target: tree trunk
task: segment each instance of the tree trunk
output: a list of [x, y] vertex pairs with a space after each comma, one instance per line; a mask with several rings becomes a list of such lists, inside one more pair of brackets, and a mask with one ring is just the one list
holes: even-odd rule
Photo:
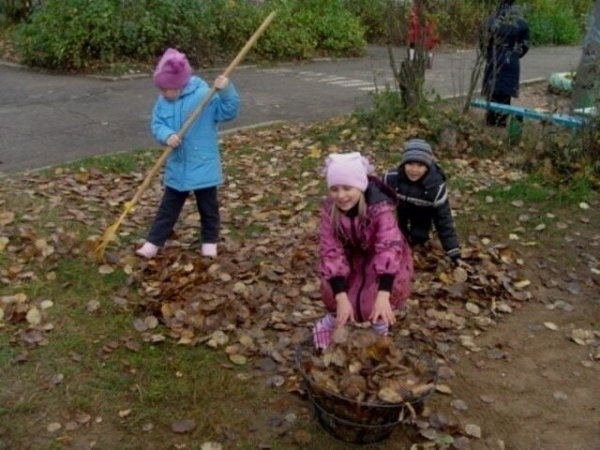
[[591, 107], [594, 106], [598, 107], [600, 103], [600, 0], [596, 0], [590, 14], [587, 32], [584, 40], [581, 59], [576, 74], [571, 109]]
[[425, 27], [427, 0], [413, 0], [413, 7], [410, 9], [416, 9], [418, 16], [418, 34], [414, 50], [415, 54], [413, 59], [405, 58], [401, 63], [399, 71], [395, 71], [394, 73], [399, 90], [402, 103], [405, 108], [410, 111], [417, 111], [425, 100], [424, 87], [425, 73], [428, 57], [428, 51], [425, 47]]

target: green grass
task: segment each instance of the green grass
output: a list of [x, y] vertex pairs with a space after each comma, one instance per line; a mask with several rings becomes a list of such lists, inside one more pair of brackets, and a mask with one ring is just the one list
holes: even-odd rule
[[[48, 341], [41, 346], [26, 345], [19, 336], [28, 328], [24, 321], [0, 324], [0, 367], [4, 379], [0, 389], [0, 449], [18, 448], [53, 449], [86, 448], [93, 440], [97, 448], [148, 449], [182, 448], [199, 450], [205, 441], [225, 442], [225, 448], [254, 449], [264, 444], [275, 450], [302, 446], [293, 443], [292, 432], [306, 428], [314, 439], [306, 448], [344, 449], [348, 447], [327, 435], [314, 422], [309, 404], [285, 390], [265, 387], [264, 372], [258, 376], [250, 364], [241, 367], [231, 364], [222, 350], [215, 351], [203, 345], [177, 345], [164, 324], [151, 331], [168, 336], [164, 343], [148, 344], [133, 325], [135, 319], [151, 313], [143, 306], [149, 300], [121, 267], [108, 275], [99, 274], [99, 265], [89, 257], [85, 241], [88, 236], [100, 233], [99, 224], [110, 223], [117, 207], [106, 208], [102, 199], [92, 204], [70, 184], [63, 194], [59, 184], [83, 174], [79, 183], [85, 187], [88, 174], [99, 172], [108, 176], [92, 180], [111, 180], [113, 174], [125, 181], [130, 173], [145, 173], [158, 157], [158, 151], [141, 150], [87, 159], [42, 172], [40, 185], [16, 178], [0, 186], [1, 207], [16, 214], [15, 221], [2, 228], [0, 235], [10, 236], [11, 252], [0, 250], [0, 296], [24, 292], [31, 303], [50, 298], [55, 303], [47, 312], [47, 320], [54, 328], [44, 333]], [[384, 167], [397, 165], [402, 137], [393, 131], [381, 137], [377, 147], [362, 137], [361, 128], [354, 122], [334, 128], [320, 126], [313, 130], [300, 129], [279, 134], [276, 130], [261, 130], [241, 143], [224, 143], [225, 173], [237, 186], [223, 186], [223, 195], [235, 188], [237, 210], [227, 211], [229, 239], [251, 241], [267, 238], [273, 225], [285, 226], [290, 217], [297, 219], [291, 227], [310, 222], [326, 189], [320, 179], [322, 162], [331, 145], [337, 142], [342, 150], [351, 149], [351, 142], [361, 145]], [[550, 222], [544, 234], [531, 229], [551, 213], [568, 222], [580, 202], [597, 200], [597, 194], [585, 179], [560, 188], [539, 177], [529, 176], [508, 184], [495, 183], [482, 190], [475, 189], [484, 183], [449, 163], [451, 196], [460, 192], [465, 205], [456, 218], [461, 236], [490, 234], [503, 243], [515, 228], [524, 227], [524, 240], [539, 240], [538, 246], [552, 252], [564, 243], [564, 233]], [[123, 228], [131, 234], [110, 247], [120, 256], [127, 259], [130, 244], [147, 218], [134, 215]], [[57, 251], [46, 258], [22, 256], [18, 251], [40, 237], [53, 244]], [[47, 432], [48, 423], [72, 421], [78, 412], [91, 414], [90, 422], [72, 431]], [[284, 432], [271, 431], [270, 421], [292, 411], [304, 414]], [[36, 276], [5, 283], [2, 270], [13, 265], [22, 266], [22, 272], [31, 272]], [[169, 429], [174, 420], [194, 419], [197, 427], [189, 434], [177, 435]], [[79, 222], [64, 214], [66, 207], [84, 210], [89, 221]], [[286, 209], [292, 216], [278, 216], [272, 221], [265, 221], [263, 213]], [[124, 297], [123, 291], [133, 300], [124, 305], [115, 303], [115, 296]], [[58, 384], [47, 383], [59, 373], [65, 378]], [[527, 212], [530, 221], [519, 223], [519, 216]], [[91, 301], [99, 302], [98, 309], [91, 311], [88, 306]], [[148, 200], [145, 206], [148, 218], [151, 204], [159, 200]], [[267, 256], [256, 254], [257, 266]], [[22, 362], [14, 363], [16, 357], [26, 354]], [[516, 200], [524, 202], [520, 208], [513, 205]], [[380, 144], [388, 150], [376, 153]], [[252, 214], [261, 214], [261, 220], [254, 220]]]
[[[199, 425], [192, 435], [199, 439], [211, 436], [218, 438], [213, 424], [229, 421], [232, 427], [248, 426], [246, 415], [231, 417], [231, 401], [249, 403], [256, 402], [256, 388], [236, 380], [237, 370], [222, 370], [223, 354], [201, 347], [192, 349], [167, 342], [154, 345], [141, 345], [139, 351], [129, 350], [122, 345], [100, 357], [102, 348], [112, 341], [119, 342], [127, 337], [139, 342], [136, 331], [132, 327], [134, 314], [117, 310], [108, 300], [94, 314], [87, 311], [86, 300], [102, 290], [93, 281], [87, 285], [72, 284], [73, 291], [92, 293], [82, 300], [69, 289], [69, 295], [56, 300], [50, 319], [56, 328], [49, 333], [47, 346], [30, 350], [27, 361], [19, 365], [9, 364], [19, 351], [7, 342], [7, 336], [17, 332], [9, 325], [0, 336], [0, 362], [5, 380], [18, 379], [18, 384], [5, 384], [0, 397], [0, 404], [4, 405], [0, 414], [8, 419], [32, 424], [26, 429], [0, 430], [19, 443], [33, 431], [44, 434], [43, 427], [53, 421], [61, 421], [79, 411], [92, 411], [117, 428], [112, 430], [125, 444], [127, 435], [138, 434], [145, 423], [152, 422], [157, 436], [168, 430], [172, 421], [193, 417]], [[64, 381], [52, 387], [45, 387], [46, 377], [61, 373]], [[131, 419], [117, 420], [119, 411], [131, 409]], [[92, 280], [93, 271], [86, 273], [81, 267], [74, 277], [86, 276]], [[126, 448], [139, 448], [132, 439]], [[40, 412], [44, 423], [38, 423]], [[157, 331], [167, 334], [168, 330], [162, 329]]]
[[[0, 448], [20, 448], [28, 444], [36, 448], [71, 448], [63, 430], [52, 434], [45, 429], [52, 422], [72, 422], [77, 413], [89, 413], [93, 416], [89, 424], [76, 430], [75, 434], [85, 432], [103, 448], [146, 449], [145, 441], [158, 443], [155, 448], [169, 448], [180, 442], [187, 442], [187, 448], [198, 448], [207, 440], [222, 441], [224, 429], [252, 429], [254, 420], [265, 421], [270, 411], [265, 406], [264, 386], [260, 378], [242, 381], [237, 377], [248, 370], [230, 364], [223, 353], [201, 346], [192, 348], [176, 344], [171, 340], [158, 344], [146, 344], [132, 325], [139, 312], [134, 304], [124, 307], [114, 304], [113, 296], [127, 285], [128, 275], [121, 270], [105, 275], [98, 274], [98, 264], [89, 258], [85, 249], [81, 248], [78, 256], [61, 257], [56, 253], [42, 260], [22, 258], [17, 261], [12, 254], [1, 252], [0, 258], [8, 264], [19, 264], [36, 275], [33, 279], [2, 287], [2, 295], [25, 293], [31, 305], [42, 299], [52, 299], [54, 305], [47, 310], [47, 323], [53, 324], [53, 330], [44, 333], [48, 341], [42, 346], [27, 346], [19, 339], [20, 333], [27, 328], [25, 321], [5, 324], [0, 330], [0, 364], [5, 382], [0, 392]], [[65, 228], [83, 240], [90, 227], [64, 220], [62, 213], [63, 207], [77, 208], [76, 203], [50, 205], [45, 197], [19, 192], [6, 197], [5, 208], [24, 213], [40, 211], [34, 220], [27, 221], [36, 238], [44, 238], [49, 242], [56, 229]], [[69, 171], [96, 170], [119, 173], [135, 166], [136, 171], [145, 170], [150, 161], [141, 153], [86, 159], [61, 170], [53, 169], [42, 175], [59, 180]], [[183, 438], [170, 431], [171, 422], [189, 418], [196, 420], [196, 429]], [[267, 230], [263, 224], [255, 224], [244, 230], [246, 236], [263, 236]], [[237, 440], [248, 448], [256, 448], [253, 437], [242, 437]], [[12, 235], [9, 245], [18, 247], [29, 240]], [[6, 233], [16, 232], [23, 217], [19, 214]], [[64, 377], [60, 383], [50, 386], [47, 380], [59, 374]], [[98, 301], [100, 306], [96, 311], [88, 311], [89, 301]], [[125, 347], [127, 341], [139, 343], [139, 350], [135, 351]], [[24, 352], [28, 355], [21, 363], [13, 364], [16, 357]], [[160, 326], [152, 332], [168, 335], [170, 330]], [[119, 417], [119, 411], [132, 410], [126, 417]], [[56, 275], [49, 281], [45, 276], [49, 270]], [[141, 431], [148, 424], [152, 424], [152, 430]]]
[[485, 190], [481, 190], [477, 192], [478, 198], [483, 199], [488, 196], [498, 200], [508, 202], [518, 200], [550, 206], [563, 206], [577, 202], [587, 201], [594, 193], [593, 187], [589, 181], [585, 180], [577, 180], [566, 186], [557, 187], [552, 185], [546, 180], [539, 176], [528, 176], [523, 179], [514, 182], [508, 185], [504, 185], [496, 184]]
[[[105, 173], [126, 174], [134, 172], [138, 172], [156, 160], [160, 154], [158, 149], [139, 149], [131, 151], [123, 152], [112, 154], [88, 157], [69, 164], [65, 164], [63, 167], [69, 170], [77, 171], [82, 170], [98, 170]], [[57, 168], [48, 168], [44, 173], [52, 173]]]
[[154, 68], [151, 64], [146, 64], [134, 61], [124, 61], [102, 64], [101, 62], [97, 67], [93, 68], [94, 72], [99, 76], [112, 77], [125, 77], [138, 74], [151, 74]]

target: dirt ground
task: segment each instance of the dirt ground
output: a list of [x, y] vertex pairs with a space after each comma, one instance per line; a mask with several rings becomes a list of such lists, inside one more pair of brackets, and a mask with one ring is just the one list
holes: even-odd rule
[[[453, 396], [464, 401], [469, 409], [461, 411], [451, 408], [460, 420], [477, 424], [481, 427], [482, 438], [470, 441], [472, 449], [583, 450], [600, 450], [600, 349], [598, 342], [600, 331], [600, 275], [592, 270], [600, 260], [600, 229], [598, 225], [599, 204], [573, 217], [562, 217], [570, 224], [563, 241], [554, 242], [552, 247], [524, 247], [522, 257], [532, 282], [534, 299], [524, 305], [522, 309], [504, 317], [496, 327], [483, 333], [478, 341], [479, 352], [465, 351], [452, 367], [455, 375], [447, 381], [453, 390]], [[538, 85], [524, 89], [520, 98], [514, 103], [560, 111], [565, 108], [565, 99], [547, 94]], [[576, 330], [596, 330], [595, 345], [586, 345], [574, 338], [582, 333]]]
[[[519, 252], [532, 287], [533, 299], [522, 304], [521, 308], [503, 316], [494, 327], [483, 330], [476, 340], [476, 346], [469, 346], [452, 353], [440, 381], [452, 390], [447, 394], [437, 393], [428, 400], [428, 406], [439, 421], [464, 429], [467, 424], [475, 425], [474, 434], [445, 447], [419, 437], [415, 430], [395, 430], [390, 439], [375, 447], [380, 448], [409, 449], [409, 442], [422, 442], [418, 446], [414, 444], [410, 449], [465, 448], [480, 450], [600, 450], [600, 308], [600, 229], [598, 225], [600, 205], [595, 203], [586, 211], [556, 213], [558, 218], [568, 224], [565, 232], [548, 246], [520, 247]], [[566, 113], [567, 99], [548, 94], [541, 85], [524, 88], [521, 96], [514, 104]], [[320, 448], [315, 443], [308, 448]]]
[[[600, 448], [600, 392], [598, 363], [592, 363], [591, 348], [577, 345], [566, 337], [571, 329], [588, 328], [598, 324], [600, 304], [596, 293], [572, 295], [561, 289], [540, 289], [537, 294], [541, 300], [528, 305], [480, 339], [481, 353], [466, 353], [454, 368], [457, 377], [449, 384], [455, 385], [457, 394], [467, 402], [469, 409], [460, 415], [479, 424], [482, 430], [481, 442], [471, 442], [474, 449], [591, 450]], [[550, 307], [562, 301], [570, 310]], [[544, 323], [554, 323], [558, 330], [548, 329]]]
[[[436, 444], [429, 434], [420, 434], [418, 426], [398, 427], [384, 442], [363, 446], [335, 443], [335, 449], [358, 448], [408, 450], [460, 449], [487, 450], [599, 450], [600, 444], [600, 276], [597, 272], [600, 255], [600, 231], [596, 225], [600, 217], [600, 204], [591, 205], [594, 210], [571, 216], [558, 213], [558, 217], [569, 225], [569, 231], [551, 247], [523, 247], [518, 251], [532, 288], [533, 298], [498, 319], [495, 326], [485, 329], [474, 339], [475, 345], [461, 346], [459, 342], [449, 345], [439, 383], [449, 388], [448, 392], [436, 392], [427, 401], [428, 416], [423, 419], [426, 424], [441, 423], [440, 429], [454, 437], [454, 444], [445, 445]], [[276, 440], [285, 448], [319, 449], [331, 447], [331, 441], [320, 428], [309, 402], [289, 395], [264, 406], [268, 416], [265, 423], [273, 420], [273, 413], [285, 417], [292, 412], [298, 417], [298, 425], [306, 434], [285, 435]], [[474, 435], [464, 436], [464, 429], [471, 429]], [[263, 428], [265, 435], [273, 433]]]
[[[600, 450], [600, 348], [598, 344], [600, 317], [600, 282], [598, 274], [590, 273], [590, 267], [596, 267], [600, 258], [600, 231], [597, 226], [598, 213], [587, 223], [581, 222], [582, 217], [572, 219], [573, 228], [562, 244], [550, 249], [537, 247], [524, 251], [522, 256], [528, 271], [534, 297], [520, 308], [498, 320], [497, 325], [484, 331], [475, 340], [476, 345], [457, 349], [455, 345], [449, 353], [448, 363], [441, 375], [440, 382], [450, 388], [450, 393], [437, 392], [426, 402], [431, 414], [428, 420], [447, 424], [446, 429], [464, 429], [469, 425], [475, 425], [475, 434], [446, 447], [423, 438], [415, 428], [395, 430], [390, 438], [375, 447], [382, 449], [434, 449], [447, 448], [485, 450]], [[306, 448], [321, 448], [314, 442]], [[420, 441], [419, 446], [409, 446]]]
[[[488, 450], [600, 450], [600, 227], [600, 199], [597, 194], [588, 206], [571, 205], [553, 210], [547, 237], [533, 246], [519, 241], [511, 245], [520, 259], [533, 296], [529, 301], [515, 302], [512, 309], [496, 316], [493, 325], [468, 330], [470, 341], [467, 345], [459, 339], [448, 345], [439, 383], [447, 388], [433, 394], [427, 402], [427, 423], [443, 424], [435, 427], [455, 437], [453, 444], [436, 444], [430, 435], [419, 434], [418, 427], [397, 428], [386, 442], [362, 448], [409, 450], [460, 449]], [[269, 378], [271, 383], [262, 384], [265, 393], [257, 392], [255, 404], [237, 403], [231, 414], [243, 415], [252, 426], [235, 432], [226, 429], [222, 432], [224, 444], [202, 446], [202, 450], [215, 450], [228, 448], [291, 449], [299, 448], [308, 450], [358, 448], [335, 441], [320, 429], [309, 402], [285, 387], [275, 362], [255, 361], [256, 379]], [[154, 441], [149, 438], [135, 447], [123, 445], [124, 431], [102, 422], [80, 430], [69, 443], [63, 445], [46, 434], [32, 437], [33, 442], [27, 448], [111, 449], [116, 448], [164, 449], [169, 448], [200, 448], [201, 443], [174, 445], [168, 443], [174, 438], [170, 431]], [[539, 88], [525, 89], [519, 103], [533, 107], [555, 107], [560, 98], [545, 95]], [[236, 433], [243, 433], [248, 442], [257, 442], [253, 447], [236, 447]], [[410, 326], [410, 311], [400, 326]], [[473, 222], [467, 227], [490, 226]], [[294, 370], [280, 372], [287, 376]], [[431, 432], [432, 426], [421, 430]]]
[[[462, 421], [474, 423], [481, 427], [482, 436], [481, 440], [471, 440], [471, 449], [596, 450], [600, 448], [600, 367], [597, 361], [599, 348], [575, 343], [571, 338], [574, 329], [597, 330], [600, 322], [600, 291], [598, 284], [585, 286], [587, 265], [581, 265], [579, 269], [561, 266], [560, 255], [563, 250], [554, 249], [555, 258], [551, 265], [543, 269], [532, 270], [531, 281], [539, 287], [534, 290], [535, 299], [482, 335], [478, 342], [479, 352], [466, 351], [452, 367], [455, 375], [448, 382], [455, 396], [465, 402], [469, 409], [453, 412]], [[600, 253], [600, 237], [596, 228], [595, 236], [582, 236], [579, 242], [566, 244], [567, 250], [580, 253], [593, 250], [597, 258]], [[531, 255], [533, 265], [549, 260], [543, 255]]]

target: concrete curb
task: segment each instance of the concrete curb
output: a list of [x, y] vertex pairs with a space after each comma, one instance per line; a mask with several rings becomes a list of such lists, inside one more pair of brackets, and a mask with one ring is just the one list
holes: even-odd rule
[[[133, 150], [125, 150], [102, 155], [90, 156], [67, 162], [54, 164], [32, 169], [21, 171], [14, 173], [5, 173], [0, 170], [0, 180], [17, 175], [19, 176], [27, 172], [34, 173], [70, 164], [74, 164], [78, 161], [84, 159], [90, 159], [110, 156], [124, 154]], [[228, 136], [240, 132], [255, 130], [284, 124], [288, 121], [280, 120], [275, 120], [230, 129], [219, 132], [219, 136]], [[152, 151], [152, 148], [147, 149]]]

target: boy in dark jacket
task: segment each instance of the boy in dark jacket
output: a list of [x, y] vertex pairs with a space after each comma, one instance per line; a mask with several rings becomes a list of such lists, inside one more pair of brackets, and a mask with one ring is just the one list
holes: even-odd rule
[[457, 235], [455, 231], [446, 185], [446, 176], [436, 162], [430, 145], [422, 139], [413, 139], [405, 143], [401, 162], [399, 166], [386, 172], [383, 181], [389, 186], [394, 189], [398, 196], [397, 213], [398, 225], [412, 246], [423, 244], [429, 240], [431, 230], [434, 225], [447, 256], [455, 263], [460, 263], [460, 250]]

